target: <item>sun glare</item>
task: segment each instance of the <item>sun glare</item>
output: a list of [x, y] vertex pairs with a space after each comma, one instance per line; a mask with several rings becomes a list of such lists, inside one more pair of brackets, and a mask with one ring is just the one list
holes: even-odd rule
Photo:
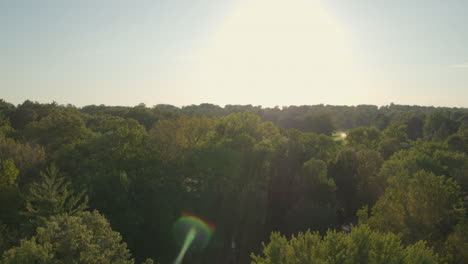
[[315, 93], [316, 99], [325, 98], [334, 92], [337, 97], [347, 98], [347, 91], [335, 91], [358, 81], [349, 46], [349, 40], [345, 30], [339, 24], [319, 2], [314, 0], [292, 0], [288, 1], [272, 0], [248, 0], [241, 3], [219, 26], [210, 43], [202, 53], [197, 78], [200, 86], [216, 89], [224, 89], [227, 102], [231, 98], [240, 101], [238, 95], [251, 97], [255, 102], [255, 98], [264, 97], [267, 91], [273, 100], [287, 102], [290, 95], [283, 93], [286, 90], [308, 96], [311, 90]]

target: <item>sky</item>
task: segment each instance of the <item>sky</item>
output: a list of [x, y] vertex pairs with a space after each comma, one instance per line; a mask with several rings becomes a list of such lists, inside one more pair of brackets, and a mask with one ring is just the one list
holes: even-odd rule
[[380, 105], [399, 104], [468, 107], [468, 0], [200, 0], [79, 0], [0, 0], [0, 98], [18, 105], [27, 99], [44, 103], [55, 101], [61, 104], [72, 104], [78, 106], [97, 104], [133, 106], [143, 102], [147, 105], [168, 104], [179, 106], [204, 103], [261, 105], [265, 107], [320, 104], [347, 105], [369, 104]]

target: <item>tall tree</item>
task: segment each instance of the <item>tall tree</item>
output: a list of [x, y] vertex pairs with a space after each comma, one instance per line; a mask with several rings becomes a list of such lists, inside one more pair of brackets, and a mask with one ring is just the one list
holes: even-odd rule
[[441, 176], [437, 176], [432, 173], [424, 171], [420, 171], [410, 176], [396, 176], [390, 179], [390, 184], [385, 193], [372, 209], [372, 215], [369, 219], [369, 224], [373, 227], [383, 231], [399, 232], [403, 234], [404, 241], [411, 242], [415, 242], [419, 240], [424, 240], [434, 243], [441, 243], [452, 231], [454, 226], [462, 220], [465, 214], [465, 211], [461, 197], [460, 188], [454, 180]]
[[25, 215], [34, 221], [44, 222], [51, 216], [62, 214], [74, 215], [84, 210], [87, 206], [88, 199], [84, 192], [78, 193], [70, 189], [71, 182], [62, 176], [60, 176], [57, 168], [52, 164], [46, 171], [40, 173], [41, 178], [39, 182], [36, 182], [31, 185], [25, 198], [26, 204], [26, 208]]
[[5, 252], [1, 263], [8, 264], [33, 263], [41, 264], [52, 263], [115, 264], [133, 264], [134, 262], [130, 255], [125, 243], [122, 243], [120, 234], [112, 230], [108, 221], [96, 211], [92, 212], [80, 212], [74, 216], [66, 215], [53, 216], [45, 223], [44, 227], [38, 227], [35, 235], [29, 239], [22, 240], [20, 245]]

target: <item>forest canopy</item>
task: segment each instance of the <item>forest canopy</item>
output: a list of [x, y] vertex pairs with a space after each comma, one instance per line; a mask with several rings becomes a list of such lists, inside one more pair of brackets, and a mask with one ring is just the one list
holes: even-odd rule
[[160, 105], [149, 107], [142, 104], [133, 107], [92, 105], [82, 107], [29, 101], [16, 105], [0, 100], [0, 263], [173, 263], [181, 248], [174, 234], [174, 224], [187, 212], [211, 223], [212, 233], [205, 247], [189, 247], [185, 258], [188, 263], [298, 263], [436, 263], [459, 264], [468, 262], [468, 109], [398, 105], [392, 104], [385, 106], [363, 105], [353, 106], [309, 105], [267, 108], [249, 105], [227, 105], [223, 107], [210, 104], [184, 106]]

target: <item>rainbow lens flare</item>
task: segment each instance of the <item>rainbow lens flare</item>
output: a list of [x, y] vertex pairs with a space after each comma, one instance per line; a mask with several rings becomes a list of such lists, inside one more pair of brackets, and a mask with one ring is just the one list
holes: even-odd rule
[[176, 240], [182, 247], [180, 252], [175, 262], [177, 264], [181, 263], [183, 258], [185, 254], [189, 248], [205, 248], [211, 238], [212, 234], [215, 229], [215, 226], [207, 221], [195, 215], [185, 212], [184, 212], [182, 217], [174, 224], [174, 229]]

